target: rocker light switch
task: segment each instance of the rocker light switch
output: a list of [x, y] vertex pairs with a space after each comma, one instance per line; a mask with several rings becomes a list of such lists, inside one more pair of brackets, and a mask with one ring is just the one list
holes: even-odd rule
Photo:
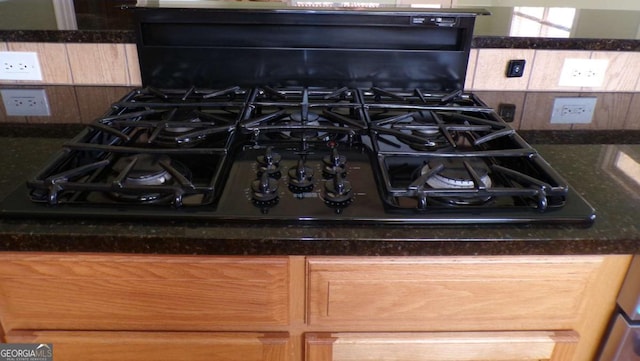
[[500, 103], [498, 107], [498, 114], [502, 117], [505, 122], [513, 122], [515, 119], [516, 108], [515, 104], [510, 104]]
[[506, 74], [507, 77], [522, 77], [524, 73], [524, 70], [526, 61], [524, 60], [510, 60], [508, 63]]

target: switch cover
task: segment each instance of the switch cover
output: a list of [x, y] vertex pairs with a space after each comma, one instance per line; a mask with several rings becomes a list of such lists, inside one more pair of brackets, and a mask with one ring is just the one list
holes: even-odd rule
[[499, 116], [503, 118], [506, 122], [512, 122], [515, 120], [516, 106], [515, 104], [510, 104], [500, 103], [498, 107], [498, 112]]
[[510, 60], [508, 63], [506, 74], [507, 77], [522, 77], [524, 73], [525, 65], [526, 61], [524, 60]]

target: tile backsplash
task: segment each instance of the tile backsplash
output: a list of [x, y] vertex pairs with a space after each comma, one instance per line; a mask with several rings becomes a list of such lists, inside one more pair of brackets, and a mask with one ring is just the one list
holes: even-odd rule
[[[555, 91], [566, 92], [578, 91], [583, 92], [640, 92], [640, 86], [640, 59], [640, 52], [598, 51], [570, 50], [499, 49], [472, 49], [473, 56], [470, 56], [470, 64], [468, 68], [473, 76], [467, 76], [465, 89], [477, 91], [482, 90]], [[596, 87], [571, 87], [559, 85], [560, 75], [565, 59], [607, 59], [608, 63], [602, 86]], [[526, 59], [524, 76], [520, 78], [505, 78], [507, 62], [512, 59]]]
[[141, 84], [140, 75], [135, 44], [103, 43], [98, 44], [88, 43], [48, 43], [10, 42], [8, 43], [0, 43], [0, 50], [37, 52], [43, 75], [43, 81], [18, 81], [0, 80], [0, 84], [41, 84], [64, 85], [130, 85], [137, 86]]
[[[516, 114], [513, 126], [518, 129], [640, 129], [640, 66], [640, 52], [564, 50], [506, 49], [492, 49], [483, 48], [471, 50], [465, 88], [476, 93], [496, 110], [500, 103], [516, 105]], [[52, 117], [8, 117], [0, 104], [0, 122], [79, 123], [90, 122], [107, 110], [110, 103], [117, 100], [132, 88], [142, 85], [135, 44], [100, 43], [40, 43], [0, 42], [0, 51], [29, 51], [38, 53], [44, 81], [22, 81], [0, 80], [0, 88], [27, 87], [45, 88], [49, 99], [52, 112]], [[564, 59], [608, 59], [604, 83], [598, 87], [567, 87], [558, 85]], [[549, 120], [554, 99], [558, 97], [575, 97], [580, 96], [598, 97], [593, 123], [587, 124], [551, 124]], [[508, 61], [514, 59], [526, 59], [524, 76], [519, 78], [506, 78], [505, 72]]]

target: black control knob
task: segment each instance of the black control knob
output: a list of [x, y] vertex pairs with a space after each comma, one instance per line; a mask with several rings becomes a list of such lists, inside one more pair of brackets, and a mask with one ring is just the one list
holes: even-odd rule
[[259, 179], [253, 181], [251, 185], [252, 192], [252, 196], [253, 200], [256, 205], [265, 206], [276, 204], [278, 200], [278, 196], [277, 192], [278, 188], [278, 184], [276, 180], [270, 177], [267, 173], [263, 173]]
[[271, 177], [276, 179], [280, 178], [281, 174], [280, 169], [280, 162], [282, 158], [280, 154], [276, 152], [274, 152], [272, 147], [268, 147], [264, 155], [257, 156], [258, 168], [258, 175], [260, 176], [265, 173]]
[[289, 170], [289, 188], [292, 192], [297, 193], [302, 193], [310, 191], [313, 189], [313, 184], [312, 180], [313, 176], [313, 168], [307, 167], [302, 159], [300, 159], [296, 167]]
[[343, 176], [339, 175], [330, 180], [325, 181], [325, 193], [324, 197], [325, 203], [332, 207], [343, 207], [351, 203], [353, 199], [353, 194], [351, 185], [349, 181], [344, 180]]
[[332, 178], [338, 175], [343, 176], [346, 174], [346, 157], [338, 152], [337, 148], [333, 147], [330, 154], [322, 158], [324, 165], [323, 172], [327, 177]]

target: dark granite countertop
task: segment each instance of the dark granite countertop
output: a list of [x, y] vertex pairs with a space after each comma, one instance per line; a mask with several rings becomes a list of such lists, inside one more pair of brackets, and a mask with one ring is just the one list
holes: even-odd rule
[[[472, 42], [472, 48], [511, 48], [549, 50], [581, 50], [604, 51], [640, 51], [640, 40], [624, 39], [563, 38], [514, 37], [503, 36], [475, 36]], [[136, 36], [134, 31], [126, 30], [25, 30], [0, 30], [0, 41], [13, 42], [43, 42], [66, 43], [136, 43]]]
[[[571, 226], [411, 226], [312, 226], [294, 225], [288, 226], [169, 222], [132, 222], [85, 220], [0, 219], [0, 250], [29, 251], [153, 253], [190, 254], [278, 255], [289, 254], [312, 255], [507, 255], [534, 254], [598, 254], [619, 253], [630, 254], [640, 252], [640, 183], [620, 170], [627, 169], [632, 174], [640, 169], [640, 144], [535, 144], [536, 149], [597, 209], [597, 218], [593, 226], [586, 228]], [[0, 198], [4, 197], [39, 168], [64, 140], [59, 138], [0, 137], [0, 145], [4, 151], [0, 163]], [[554, 136], [546, 138], [538, 132], [536, 141], [552, 140], [561, 141], [562, 137]], [[602, 141], [608, 139], [602, 132], [596, 139]]]

